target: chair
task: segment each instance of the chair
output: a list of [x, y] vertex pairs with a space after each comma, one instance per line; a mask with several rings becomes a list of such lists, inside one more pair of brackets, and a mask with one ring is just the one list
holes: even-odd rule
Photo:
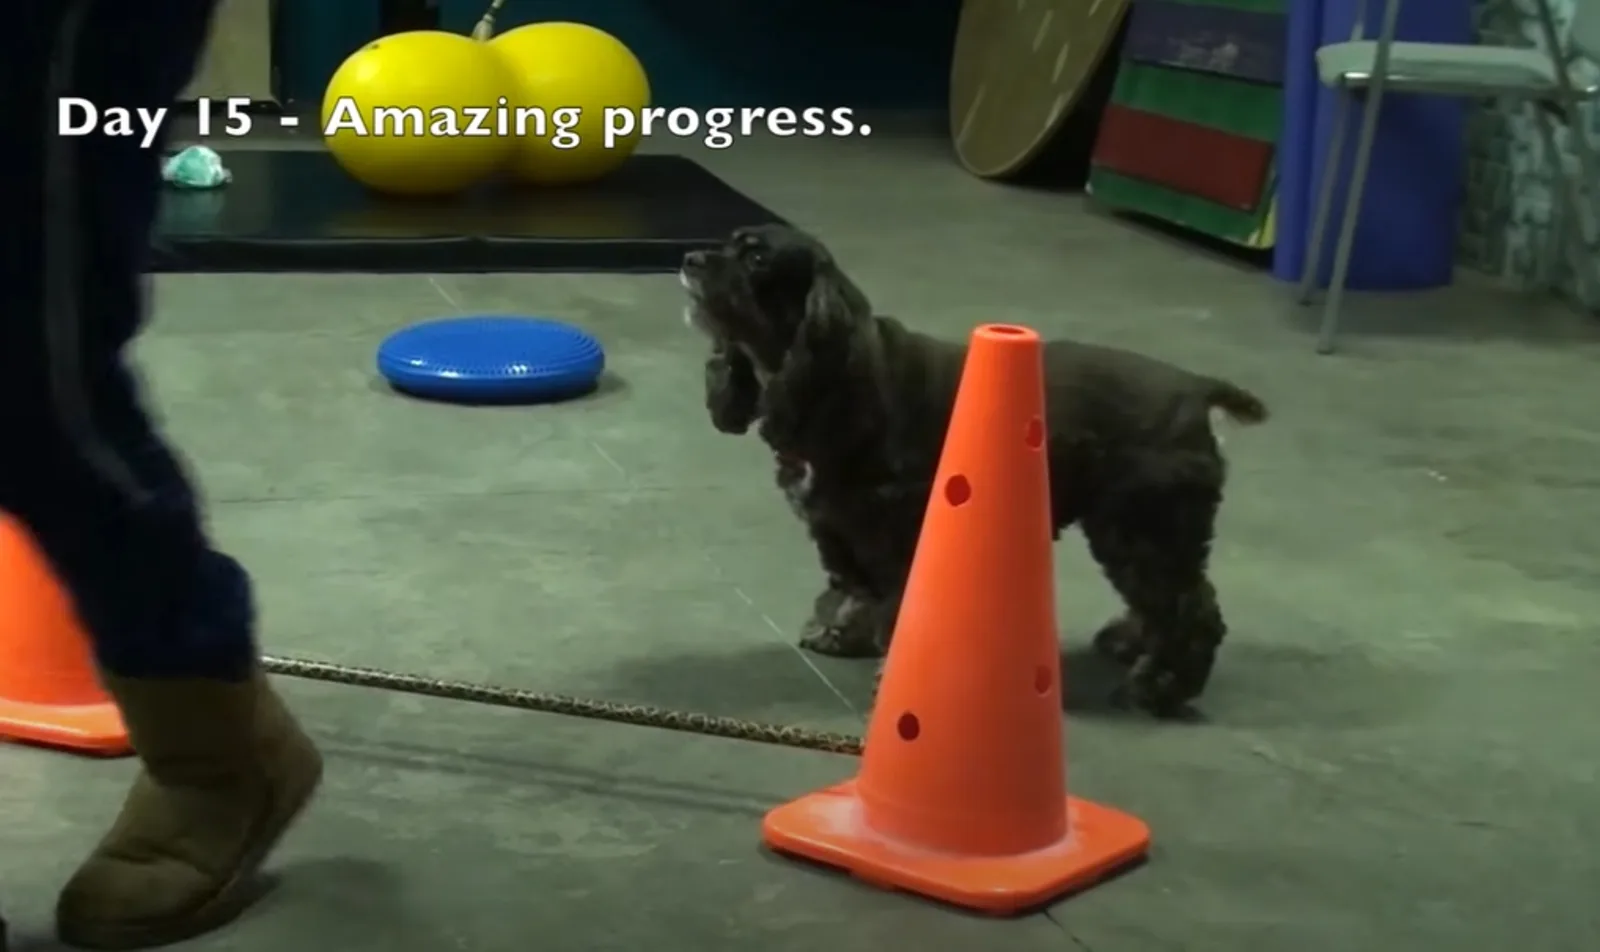
[[[1543, 49], [1394, 41], [1401, 0], [1383, 0], [1382, 22], [1376, 38], [1366, 38], [1366, 2], [1362, 0], [1350, 41], [1320, 47], [1316, 56], [1321, 83], [1341, 92], [1299, 288], [1299, 303], [1310, 304], [1319, 274], [1334, 196], [1342, 165], [1354, 93], [1366, 94], [1317, 342], [1317, 353], [1328, 354], [1334, 350], [1352, 247], [1383, 97], [1388, 92], [1518, 100], [1534, 106], [1544, 151], [1568, 189], [1572, 213], [1560, 216], [1583, 247], [1586, 242], [1587, 221], [1592, 218], [1585, 183], [1600, 183], [1600, 165], [1576, 107], [1600, 94], [1600, 85], [1576, 86], [1569, 67], [1575, 53], [1600, 62], [1600, 0], [1576, 0], [1567, 43], [1562, 40], [1548, 0], [1530, 0], [1542, 33]], [[1565, 122], [1579, 163], [1577, 176], [1569, 175], [1558, 148], [1554, 120]], [[1583, 272], [1594, 264], [1580, 261], [1580, 280], [1587, 280]]]

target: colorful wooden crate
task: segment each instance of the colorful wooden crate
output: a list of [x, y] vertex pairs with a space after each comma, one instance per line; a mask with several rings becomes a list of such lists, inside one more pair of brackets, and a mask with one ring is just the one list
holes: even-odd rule
[[1288, 0], [1134, 0], [1114, 90], [1096, 140], [1088, 189], [1097, 201], [1109, 207], [1140, 213], [1247, 247], [1265, 249], [1274, 245], [1277, 147], [1284, 113], [1283, 79]]

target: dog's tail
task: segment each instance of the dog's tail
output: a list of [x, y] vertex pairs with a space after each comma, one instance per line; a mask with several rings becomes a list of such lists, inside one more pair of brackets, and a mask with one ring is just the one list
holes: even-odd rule
[[1220, 410], [1236, 423], [1247, 425], [1263, 423], [1269, 418], [1269, 410], [1265, 403], [1255, 395], [1229, 382], [1213, 378], [1208, 380], [1206, 397], [1209, 406]]

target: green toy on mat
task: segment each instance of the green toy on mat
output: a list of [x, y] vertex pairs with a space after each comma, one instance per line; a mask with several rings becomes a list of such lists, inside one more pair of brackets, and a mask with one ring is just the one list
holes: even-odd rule
[[169, 185], [187, 189], [208, 189], [220, 187], [230, 182], [233, 175], [224, 165], [220, 156], [212, 149], [202, 146], [191, 146], [167, 158], [162, 169], [163, 178]]

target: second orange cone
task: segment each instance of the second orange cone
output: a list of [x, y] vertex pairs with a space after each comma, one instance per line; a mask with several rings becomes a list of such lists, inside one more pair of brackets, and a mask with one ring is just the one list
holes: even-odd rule
[[19, 741], [101, 756], [120, 756], [133, 752], [120, 712], [98, 682], [88, 643], [66, 594], [27, 530], [8, 514], [0, 513], [0, 740]]
[[856, 779], [779, 806], [765, 817], [762, 837], [775, 850], [848, 870], [864, 880], [995, 915], [1023, 912], [1090, 885], [1143, 857], [1149, 847], [1149, 828], [1134, 816], [1068, 796], [1064, 765], [1059, 650], [1057, 641], [1041, 339], [1027, 328], [993, 324], [975, 330]]

